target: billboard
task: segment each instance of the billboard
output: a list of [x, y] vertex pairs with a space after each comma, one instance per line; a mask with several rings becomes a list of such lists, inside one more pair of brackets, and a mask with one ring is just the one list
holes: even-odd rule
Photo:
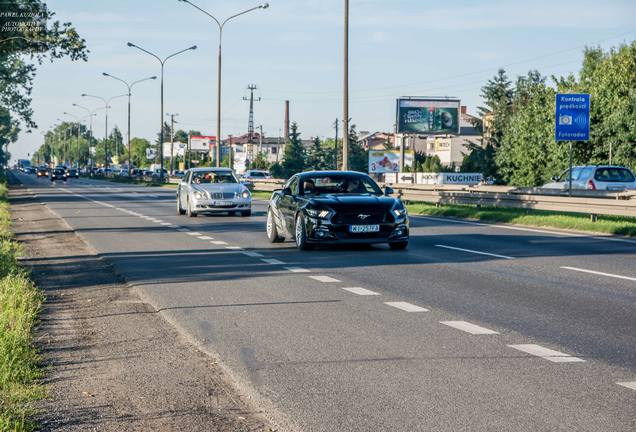
[[397, 100], [397, 132], [405, 134], [453, 134], [458, 135], [460, 131], [459, 115], [460, 113], [460, 99], [438, 98], [401, 98]]
[[209, 152], [212, 147], [213, 149], [216, 142], [216, 137], [212, 136], [190, 136], [190, 150], [194, 152]]
[[[384, 173], [396, 173], [400, 171], [400, 150], [369, 150], [369, 174], [375, 173], [377, 174]], [[405, 151], [405, 166], [413, 166], [414, 154], [412, 151]]]

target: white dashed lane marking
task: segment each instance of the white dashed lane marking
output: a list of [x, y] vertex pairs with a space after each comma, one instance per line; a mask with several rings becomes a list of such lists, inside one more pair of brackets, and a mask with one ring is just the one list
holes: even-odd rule
[[562, 266], [561, 269], [569, 270], [574, 271], [592, 274], [602, 276], [620, 279], [632, 281], [636, 281], [636, 278], [608, 273], [601, 272], [590, 270], [573, 267], [570, 267]]
[[203, 240], [213, 240], [213, 237], [205, 236], [199, 236], [196, 238]]
[[267, 264], [274, 265], [281, 265], [285, 264], [284, 262], [276, 259], [261, 259], [261, 261]]
[[475, 335], [488, 335], [499, 334], [498, 332], [464, 321], [441, 321], [441, 324], [443, 324], [456, 329]]
[[187, 232], [187, 235], [194, 236], [202, 236], [202, 233], [196, 232]]
[[296, 267], [285, 267], [285, 270], [287, 270], [293, 273], [310, 273], [310, 270], [302, 268]]
[[324, 276], [320, 275], [318, 276], [309, 276], [310, 278], [323, 283], [336, 283], [341, 281], [339, 280], [328, 276]]
[[357, 295], [364, 296], [379, 296], [380, 294], [361, 287], [349, 287], [347, 288], [343, 288], [343, 290], [350, 292]]
[[617, 382], [618, 385], [621, 386], [634, 390], [636, 390], [636, 381], [632, 381], [634, 382]]
[[543, 347], [539, 345], [533, 344], [522, 344], [520, 345], [507, 345], [510, 347], [528, 354], [535, 356], [557, 363], [585, 362], [583, 359]]
[[259, 253], [250, 251], [243, 251], [242, 253], [247, 256], [257, 258], [263, 257], [263, 255]]
[[488, 256], [510, 260], [514, 260], [515, 258], [507, 256], [496, 254], [484, 252], [468, 249], [459, 248], [445, 245], [442, 245], [436, 244], [435, 247], [442, 248], [470, 253]]
[[216, 245], [228, 245], [228, 243], [223, 241], [212, 241], [209, 243]]
[[428, 312], [428, 309], [423, 308], [419, 306], [411, 304], [407, 302], [385, 302], [386, 305], [402, 310], [408, 312]]

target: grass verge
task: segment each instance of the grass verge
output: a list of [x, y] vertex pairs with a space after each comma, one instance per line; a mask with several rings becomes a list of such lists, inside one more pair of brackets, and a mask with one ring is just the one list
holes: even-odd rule
[[13, 431], [18, 432], [35, 430], [36, 426], [30, 419], [35, 412], [35, 402], [44, 396], [44, 389], [38, 382], [43, 374], [38, 366], [40, 358], [33, 344], [34, 327], [37, 321], [43, 300], [43, 296], [29, 278], [25, 270], [19, 267], [16, 258], [19, 252], [18, 246], [12, 239], [6, 181], [1, 177], [0, 182], [0, 432]]
[[424, 215], [463, 218], [489, 222], [507, 223], [551, 228], [566, 229], [589, 232], [630, 236], [636, 236], [636, 218], [613, 216], [598, 216], [597, 221], [592, 221], [589, 215], [548, 211], [507, 208], [480, 207], [465, 205], [445, 205], [437, 208], [434, 204], [422, 203], [411, 203], [407, 205], [410, 215]]

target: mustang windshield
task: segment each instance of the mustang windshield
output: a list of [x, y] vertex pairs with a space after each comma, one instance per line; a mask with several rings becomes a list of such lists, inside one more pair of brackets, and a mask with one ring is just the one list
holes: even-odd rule
[[301, 195], [345, 194], [367, 194], [382, 195], [382, 192], [376, 183], [369, 177], [357, 175], [321, 175], [306, 177], [302, 177], [301, 188]]
[[207, 172], [193, 172], [192, 181], [193, 184], [207, 184], [224, 183], [228, 183], [232, 184], [238, 182], [236, 178], [232, 172], [228, 171], [211, 171]]

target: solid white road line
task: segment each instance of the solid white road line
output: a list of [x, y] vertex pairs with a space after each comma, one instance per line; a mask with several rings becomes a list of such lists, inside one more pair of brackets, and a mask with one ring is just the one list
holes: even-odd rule
[[535, 356], [543, 358], [552, 362], [559, 363], [586, 362], [583, 359], [543, 347], [539, 345], [533, 344], [522, 344], [518, 345], [507, 345], [512, 348], [526, 353]]
[[310, 273], [310, 270], [298, 267], [285, 267], [285, 269], [293, 273]]
[[212, 241], [209, 243], [216, 245], [228, 245], [228, 243], [223, 241]]
[[276, 259], [261, 259], [261, 261], [267, 264], [276, 265], [281, 265], [285, 264], [284, 262]]
[[323, 283], [336, 283], [341, 281], [339, 280], [328, 276], [324, 276], [320, 275], [318, 276], [310, 276], [308, 277], [312, 279]]
[[475, 335], [488, 335], [499, 334], [498, 332], [464, 321], [441, 321], [440, 323], [462, 331]]
[[435, 247], [443, 248], [453, 250], [459, 251], [476, 254], [495, 257], [510, 260], [514, 260], [515, 258], [507, 256], [495, 254], [484, 252], [473, 250], [460, 248], [444, 245], [442, 245], [436, 244]]
[[347, 288], [343, 288], [343, 290], [350, 292], [357, 295], [364, 296], [379, 296], [380, 294], [361, 287], [349, 287]]
[[634, 382], [618, 382], [615, 384], [634, 390], [636, 390], [636, 381], [632, 381]]
[[428, 312], [429, 310], [416, 305], [411, 304], [407, 302], [386, 302], [383, 304], [408, 312]]
[[226, 249], [230, 250], [234, 250], [239, 251], [243, 250], [243, 248], [239, 246], [227, 246]]
[[203, 240], [212, 240], [215, 238], [208, 236], [199, 236], [196, 238]]
[[243, 251], [241, 253], [249, 257], [253, 257], [256, 258], [263, 257], [263, 255], [259, 253], [250, 251]]
[[196, 232], [187, 232], [187, 235], [194, 236], [202, 236], [202, 233]]
[[575, 271], [586, 273], [603, 276], [609, 277], [626, 280], [632, 281], [636, 281], [636, 278], [632, 277], [623, 276], [614, 274], [595, 271], [584, 269], [573, 267], [572, 267], [563, 266], [559, 268]]

